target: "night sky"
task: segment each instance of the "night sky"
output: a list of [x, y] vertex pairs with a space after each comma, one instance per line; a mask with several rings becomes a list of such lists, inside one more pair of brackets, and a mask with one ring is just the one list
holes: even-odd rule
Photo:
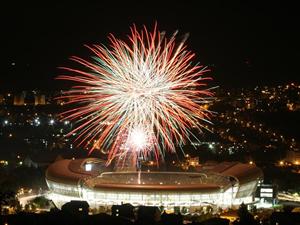
[[156, 20], [160, 30], [165, 30], [170, 36], [174, 31], [179, 30], [179, 37], [187, 33], [191, 34], [188, 40], [189, 49], [197, 54], [197, 60], [206, 65], [212, 70], [210, 74], [215, 80], [211, 84], [223, 87], [244, 87], [268, 84], [277, 84], [294, 81], [299, 82], [298, 62], [300, 58], [299, 49], [299, 15], [297, 6], [277, 1], [269, 1], [265, 4], [260, 1], [229, 1], [208, 3], [181, 1], [173, 1], [173, 5], [163, 6], [161, 2], [145, 1], [139, 5], [127, 2], [121, 6], [112, 0], [113, 4], [94, 4], [80, 3], [40, 5], [28, 5], [12, 4], [1, 7], [1, 36], [2, 41], [1, 50], [1, 67], [0, 90], [54, 89], [63, 88], [63, 83], [54, 79], [61, 71], [56, 67], [70, 65], [68, 58], [73, 54], [87, 59], [91, 53], [82, 45], [102, 43], [108, 44], [107, 36], [110, 32], [125, 40], [130, 27], [134, 22], [139, 28], [144, 24], [151, 30]]

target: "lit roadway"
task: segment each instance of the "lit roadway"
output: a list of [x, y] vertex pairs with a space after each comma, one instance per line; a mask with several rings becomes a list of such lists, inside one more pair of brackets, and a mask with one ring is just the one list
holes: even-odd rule
[[44, 195], [42, 194], [28, 194], [30, 195], [26, 194], [28, 195], [18, 196], [18, 199], [21, 205], [24, 206], [30, 201], [37, 197], [42, 196]]
[[285, 193], [278, 193], [278, 200], [284, 201], [299, 202], [300, 202], [300, 196], [295, 195], [288, 193], [289, 194]]
[[24, 206], [29, 202], [35, 198], [38, 197], [43, 196], [47, 198], [47, 196], [48, 192], [45, 192], [41, 193], [31, 193], [20, 195], [17, 196], [18, 199], [21, 205]]

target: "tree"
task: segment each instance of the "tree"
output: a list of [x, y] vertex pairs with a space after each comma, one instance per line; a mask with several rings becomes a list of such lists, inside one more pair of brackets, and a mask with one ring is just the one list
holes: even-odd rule
[[48, 199], [43, 196], [38, 196], [40, 197], [37, 197], [30, 201], [30, 205], [31, 204], [37, 207], [38, 208], [48, 208], [50, 206], [50, 202], [49, 199]]
[[253, 215], [250, 213], [249, 212], [246, 205], [243, 203], [242, 203], [239, 208], [237, 213], [239, 217], [239, 219], [240, 219], [238, 224], [241, 225], [255, 225], [257, 224], [255, 220], [254, 219]]
[[0, 215], [2, 212], [2, 207], [4, 206], [8, 206], [16, 208], [20, 204], [15, 195], [15, 192], [11, 191], [0, 191]]

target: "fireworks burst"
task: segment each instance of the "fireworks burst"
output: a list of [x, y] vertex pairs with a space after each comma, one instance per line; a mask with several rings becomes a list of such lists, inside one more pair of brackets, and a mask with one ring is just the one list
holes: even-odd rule
[[74, 56], [70, 58], [85, 68], [82, 70], [62, 67], [69, 74], [59, 76], [58, 79], [74, 81], [79, 84], [63, 94], [62, 98], [74, 107], [62, 113], [63, 119], [75, 121], [77, 125], [68, 135], [75, 134], [78, 145], [83, 145], [93, 151], [96, 146], [109, 149], [108, 162], [114, 159], [119, 161], [129, 157], [135, 162], [137, 156], [142, 155], [143, 158], [154, 158], [158, 161], [162, 159], [166, 151], [175, 152], [176, 146], [185, 144], [192, 134], [191, 129], [202, 130], [203, 124], [209, 122], [210, 112], [202, 106], [212, 97], [211, 91], [202, 87], [206, 85], [205, 80], [210, 79], [202, 76], [207, 70], [201, 65], [191, 63], [195, 55], [186, 49], [185, 40], [180, 41], [177, 45], [175, 41], [176, 33], [168, 39], [164, 33], [157, 31], [156, 24], [152, 33], [145, 28], [139, 32], [133, 25], [128, 44], [110, 34], [109, 39], [111, 44], [109, 48], [102, 45], [87, 46], [93, 53], [92, 60], [87, 60]]

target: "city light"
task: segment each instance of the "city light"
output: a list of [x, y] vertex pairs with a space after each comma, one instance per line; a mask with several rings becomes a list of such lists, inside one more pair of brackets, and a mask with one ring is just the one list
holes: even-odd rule
[[41, 123], [39, 119], [39, 117], [38, 117], [34, 119], [34, 122], [36, 126], [39, 126]]
[[0, 164], [4, 166], [7, 166], [8, 165], [8, 161], [6, 160], [0, 160]]

